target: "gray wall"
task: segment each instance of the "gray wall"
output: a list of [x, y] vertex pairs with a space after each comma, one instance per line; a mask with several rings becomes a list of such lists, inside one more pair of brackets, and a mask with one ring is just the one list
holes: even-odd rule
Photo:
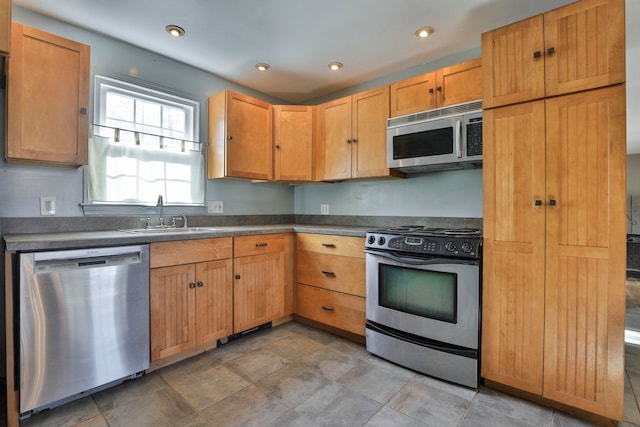
[[640, 154], [635, 154], [627, 156], [627, 197], [627, 231], [631, 234], [640, 234]]
[[[385, 180], [294, 186], [266, 183], [250, 183], [235, 181], [207, 180], [206, 185], [206, 200], [223, 200], [225, 215], [284, 214], [318, 214], [322, 203], [329, 203], [331, 215], [431, 216], [482, 217], [482, 179], [480, 170], [438, 173], [402, 180]], [[201, 102], [200, 141], [206, 141], [207, 97], [224, 89], [232, 89], [274, 103], [281, 102], [203, 71], [107, 37], [65, 24], [14, 6], [13, 20], [91, 45], [91, 75], [97, 74], [137, 81]], [[0, 217], [39, 217], [39, 196], [56, 196], [57, 216], [83, 216], [83, 168], [75, 169], [9, 165], [0, 161]], [[479, 56], [481, 51], [477, 48], [460, 54], [423, 64], [331, 95], [318, 102], [362, 91]], [[0, 111], [0, 142], [4, 145], [4, 111]], [[205, 208], [188, 208], [188, 214], [205, 214]], [[4, 109], [5, 92], [0, 89], [0, 109]], [[108, 214], [131, 213], [124, 210], [112, 209]], [[170, 206], [165, 212], [172, 213]]]

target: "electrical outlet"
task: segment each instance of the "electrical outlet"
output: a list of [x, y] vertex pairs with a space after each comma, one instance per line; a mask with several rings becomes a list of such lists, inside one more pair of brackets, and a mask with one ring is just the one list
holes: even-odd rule
[[329, 204], [321, 204], [320, 211], [321, 215], [329, 215]]
[[48, 216], [55, 215], [55, 203], [56, 199], [55, 196], [40, 196], [40, 212], [41, 216]]
[[223, 202], [221, 201], [208, 201], [208, 205], [207, 210], [208, 213], [214, 213], [219, 214], [223, 213]]

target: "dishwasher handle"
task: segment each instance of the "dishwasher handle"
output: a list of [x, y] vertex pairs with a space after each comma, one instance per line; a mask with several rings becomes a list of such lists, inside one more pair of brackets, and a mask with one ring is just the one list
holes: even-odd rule
[[38, 253], [33, 254], [33, 269], [35, 274], [44, 274], [54, 272], [105, 267], [111, 267], [142, 263], [146, 257], [142, 255], [148, 251], [148, 246], [143, 245], [132, 247], [106, 248]]

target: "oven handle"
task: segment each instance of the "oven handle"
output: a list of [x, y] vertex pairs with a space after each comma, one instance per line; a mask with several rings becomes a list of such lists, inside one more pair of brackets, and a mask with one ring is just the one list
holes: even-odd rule
[[419, 266], [423, 265], [446, 264], [456, 264], [475, 265], [479, 265], [478, 261], [474, 260], [467, 260], [451, 258], [420, 257], [411, 257], [403, 256], [393, 252], [379, 251], [368, 249], [364, 252], [373, 255], [378, 256], [409, 265], [414, 265]]

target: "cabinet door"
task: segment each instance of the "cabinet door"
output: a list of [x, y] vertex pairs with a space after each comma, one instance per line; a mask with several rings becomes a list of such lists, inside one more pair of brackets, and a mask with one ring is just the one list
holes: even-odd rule
[[436, 71], [436, 97], [438, 107], [457, 104], [482, 99], [483, 92], [482, 77], [482, 60], [480, 58], [443, 68]]
[[543, 17], [540, 15], [482, 34], [483, 107], [488, 108], [541, 98], [545, 95], [543, 42]]
[[7, 55], [9, 54], [10, 46], [11, 18], [11, 0], [0, 0], [0, 54]]
[[276, 319], [284, 315], [284, 256], [282, 252], [276, 252], [238, 258], [234, 259], [234, 332], [237, 333]]
[[389, 86], [361, 93], [352, 96], [352, 153], [351, 178], [375, 177], [388, 176], [390, 172], [387, 166], [387, 147], [386, 128], [389, 115]]
[[314, 106], [274, 106], [274, 180], [291, 181], [313, 181], [313, 154]]
[[582, 0], [544, 14], [545, 60], [546, 96], [564, 94], [624, 82], [625, 76], [625, 0]]
[[614, 419], [621, 419], [624, 386], [625, 244], [626, 145], [625, 140], [625, 86], [619, 85], [610, 88], [588, 91], [547, 100], [547, 198], [545, 340], [544, 377], [544, 397]]
[[430, 72], [390, 84], [390, 116], [393, 117], [414, 113], [436, 108], [436, 97], [435, 92], [436, 82], [436, 77], [435, 72]]
[[195, 268], [193, 264], [151, 269], [150, 274], [150, 317], [151, 361], [155, 361], [188, 349], [195, 346], [196, 338], [195, 321], [196, 323], [195, 308], [196, 287], [195, 280]]
[[230, 177], [254, 179], [269, 180], [273, 179], [272, 123], [272, 109], [270, 104], [235, 92], [227, 91], [226, 102], [227, 113], [226, 158], [226, 176]]
[[[537, 394], [542, 394], [544, 306], [545, 281], [544, 274], [544, 239], [545, 213], [543, 204], [545, 196], [544, 168], [545, 156], [544, 100], [483, 111], [483, 191], [484, 199], [482, 359], [482, 377]], [[540, 200], [540, 206], [536, 206], [535, 200]]]
[[7, 146], [6, 156], [8, 160], [49, 163], [68, 165], [82, 165], [87, 163], [89, 70], [89, 47], [85, 45], [13, 22], [12, 27], [11, 44], [11, 57], [8, 63], [7, 94], [8, 103]]
[[231, 259], [201, 263], [196, 265], [197, 290], [196, 295], [196, 338], [197, 345], [213, 342], [218, 339], [232, 335], [233, 331], [233, 290], [232, 273], [233, 263]]
[[320, 175], [318, 179], [327, 180], [337, 180], [351, 178], [351, 149], [352, 145], [351, 126], [351, 97], [345, 97], [317, 106], [318, 117], [317, 130], [317, 147], [318, 151], [317, 160], [317, 170]]

